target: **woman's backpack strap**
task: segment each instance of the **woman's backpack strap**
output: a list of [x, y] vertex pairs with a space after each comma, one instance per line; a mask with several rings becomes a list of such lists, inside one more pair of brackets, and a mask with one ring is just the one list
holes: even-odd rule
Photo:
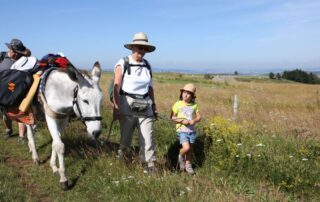
[[132, 74], [131, 73], [131, 70], [129, 61], [129, 57], [128, 56], [123, 58], [124, 60], [124, 68], [123, 77], [125, 75], [126, 71], [128, 71], [128, 75]]
[[[131, 64], [129, 62], [129, 58], [128, 56], [123, 58], [124, 60], [124, 69], [122, 77], [122, 81], [125, 74], [127, 70], [128, 71], [128, 75], [132, 74], [131, 73], [131, 66], [134, 66]], [[146, 67], [149, 71], [152, 78], [152, 73], [150, 64], [149, 63], [146, 59], [143, 59], [145, 64], [146, 65], [134, 65], [135, 66], [139, 66]]]
[[152, 78], [152, 72], [150, 64], [146, 59], [143, 59], [146, 65], [146, 68], [149, 70], [151, 78]]

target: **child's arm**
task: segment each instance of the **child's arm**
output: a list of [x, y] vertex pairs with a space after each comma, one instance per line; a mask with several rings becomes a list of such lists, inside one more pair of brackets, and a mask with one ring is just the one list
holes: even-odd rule
[[171, 114], [171, 120], [176, 123], [181, 123], [181, 119], [179, 119], [177, 118], [177, 114], [172, 111]]
[[189, 120], [188, 123], [191, 125], [193, 125], [199, 122], [200, 122], [201, 118], [201, 116], [199, 112], [198, 113], [197, 111], [196, 116], [193, 120]]
[[179, 123], [184, 125], [188, 125], [189, 124], [188, 120], [179, 118], [177, 118], [177, 114], [172, 111], [172, 113], [171, 120], [176, 123]]

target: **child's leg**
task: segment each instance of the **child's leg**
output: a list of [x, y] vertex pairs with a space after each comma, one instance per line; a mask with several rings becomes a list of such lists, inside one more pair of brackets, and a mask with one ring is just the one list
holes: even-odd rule
[[191, 164], [192, 160], [192, 154], [193, 148], [193, 144], [189, 144], [189, 149], [186, 153], [186, 163], [189, 164], [187, 163]]
[[26, 129], [26, 125], [22, 123], [18, 122], [19, 136], [18, 141], [20, 144], [24, 144], [25, 142], [25, 138], [24, 140]]
[[182, 147], [179, 151], [178, 159], [180, 171], [184, 171], [185, 169], [185, 163], [186, 165], [185, 159], [186, 159], [185, 157], [187, 153], [189, 150], [190, 146], [188, 141], [183, 142], [181, 143]]
[[188, 153], [190, 149], [190, 145], [188, 141], [182, 143], [182, 148], [180, 150], [179, 154], [183, 157], [185, 157], [187, 153]]
[[186, 154], [186, 161], [185, 170], [186, 170], [188, 174], [192, 175], [196, 174], [195, 173], [192, 167], [192, 155], [193, 145], [195, 141], [196, 134], [194, 133], [193, 133], [189, 135], [190, 147], [187, 153]]
[[11, 131], [12, 134], [12, 120], [10, 120], [4, 113], [3, 115], [3, 120], [6, 130], [7, 131]]
[[12, 122], [3, 112], [3, 120], [5, 128], [4, 138], [7, 139], [11, 136], [13, 132], [12, 127]]
[[22, 138], [24, 138], [25, 133], [26, 129], [26, 127], [24, 123], [22, 123], [18, 122], [19, 133], [19, 137]]
[[188, 133], [188, 138], [189, 148], [187, 152], [186, 153], [186, 163], [190, 163], [191, 165], [192, 159], [192, 153], [194, 142], [195, 144], [196, 134], [194, 133], [190, 133], [189, 135]]
[[196, 174], [195, 173], [192, 167], [192, 149], [193, 147], [191, 143], [190, 145], [190, 149], [186, 154], [186, 160], [185, 169], [188, 174], [192, 175]]
[[189, 142], [187, 136], [187, 134], [185, 133], [178, 133], [179, 139], [180, 139], [180, 143], [182, 146], [182, 147], [179, 151], [178, 160], [180, 171], [184, 171], [185, 169], [185, 158], [186, 154], [188, 151], [190, 147]]

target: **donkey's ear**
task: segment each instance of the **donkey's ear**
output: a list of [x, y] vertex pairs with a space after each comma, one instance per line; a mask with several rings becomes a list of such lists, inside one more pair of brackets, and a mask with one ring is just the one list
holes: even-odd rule
[[93, 66], [92, 70], [91, 75], [94, 81], [98, 83], [100, 81], [101, 73], [101, 67], [99, 62], [97, 61], [96, 61]]
[[72, 66], [68, 66], [67, 71], [67, 73], [70, 79], [76, 82], [79, 82], [84, 79], [80, 72], [74, 67]]

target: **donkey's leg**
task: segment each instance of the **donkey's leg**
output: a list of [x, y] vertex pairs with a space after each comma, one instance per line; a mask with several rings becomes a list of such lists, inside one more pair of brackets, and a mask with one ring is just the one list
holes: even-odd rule
[[56, 161], [57, 153], [56, 153], [53, 145], [54, 145], [52, 142], [52, 150], [50, 162], [50, 166], [52, 169], [54, 174], [60, 175], [59, 174], [58, 170], [59, 172], [59, 170], [57, 166], [56, 165]]
[[35, 164], [38, 165], [40, 161], [39, 162], [39, 158], [36, 150], [34, 137], [34, 133], [32, 129], [32, 126], [30, 125], [26, 125], [27, 129], [28, 146], [30, 151], [32, 154], [32, 158]]
[[52, 147], [52, 148], [55, 152], [58, 157], [59, 163], [59, 169], [58, 169], [60, 177], [60, 183], [68, 182], [67, 181], [67, 179], [65, 175], [65, 170], [64, 159], [64, 155], [65, 147], [62, 141], [54, 141]]
[[[63, 142], [61, 140], [61, 134], [68, 122], [68, 118], [56, 120], [46, 115], [46, 118], [47, 124], [53, 140], [52, 145], [52, 154], [50, 162], [50, 165], [53, 170], [53, 172], [55, 172], [59, 171], [60, 179], [60, 183], [65, 185], [67, 183], [67, 179], [65, 175], [64, 156], [64, 151], [65, 151]], [[57, 168], [56, 163], [56, 158], [58, 155], [59, 164], [59, 168]]]
[[[53, 140], [52, 145], [52, 150], [50, 162], [50, 166], [52, 169], [54, 174], [60, 175], [59, 170], [59, 169], [56, 164], [57, 157], [58, 155], [57, 150], [62, 146], [58, 146], [62, 144], [63, 144], [61, 140], [61, 133], [62, 133], [60, 129], [59, 128], [57, 123], [56, 123], [53, 125], [52, 123], [50, 127], [53, 129], [49, 129], [51, 134], [55, 134], [58, 133], [58, 135], [52, 135]], [[56, 132], [51, 132], [53, 130]], [[48, 126], [49, 128], [49, 123]], [[54, 127], [55, 126], [57, 127]]]

